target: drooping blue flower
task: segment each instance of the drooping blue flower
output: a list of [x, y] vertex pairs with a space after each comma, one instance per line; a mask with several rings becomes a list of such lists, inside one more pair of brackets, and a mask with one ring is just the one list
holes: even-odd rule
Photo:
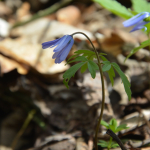
[[140, 13], [135, 16], [131, 18], [126, 21], [123, 22], [124, 27], [127, 27], [134, 26], [132, 30], [129, 32], [131, 32], [142, 29], [143, 28], [145, 28], [145, 32], [147, 29], [144, 25], [145, 25], [150, 22], [150, 18], [148, 17], [150, 17], [150, 13], [148, 12], [143, 12], [141, 13]]
[[55, 63], [60, 63], [65, 60], [69, 53], [74, 43], [73, 37], [70, 35], [64, 35], [64, 36], [60, 38], [55, 40], [42, 43], [42, 48], [45, 49], [50, 47], [51, 48], [55, 47], [53, 51], [54, 53], [52, 57], [54, 60], [55, 58]]

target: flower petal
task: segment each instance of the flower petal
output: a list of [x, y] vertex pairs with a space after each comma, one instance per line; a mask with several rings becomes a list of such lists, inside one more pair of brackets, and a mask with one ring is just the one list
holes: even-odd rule
[[74, 40], [72, 39], [69, 43], [65, 48], [65, 49], [61, 55], [60, 58], [61, 61], [65, 60], [68, 55], [68, 53], [69, 53], [71, 49], [73, 44], [74, 44]]
[[58, 64], [56, 63], [61, 63], [60, 58], [59, 57], [55, 59], [55, 63]]
[[142, 29], [143, 28], [147, 29], [144, 25], [148, 23], [148, 22], [143, 21], [139, 23], [129, 32], [131, 32]]
[[[124, 22], [123, 23], [124, 26], [127, 27], [132, 26], [136, 24], [146, 18], [150, 16], [150, 13], [146, 12], [142, 13], [141, 13]], [[142, 14], [142, 15], [141, 16], [141, 14]]]
[[61, 39], [57, 39], [55, 40], [42, 43], [42, 48], [45, 49], [51, 46], [60, 40]]
[[52, 57], [53, 59], [57, 58], [57, 57], [60, 52], [55, 52]]
[[66, 47], [66, 46], [69, 42], [69, 41], [73, 39], [72, 36], [68, 35], [66, 35], [66, 36], [59, 44], [59, 45], [52, 51], [57, 52], [61, 50], [65, 47]]
[[[60, 44], [58, 43], [62, 43], [61, 42], [64, 38], [66, 35], [64, 36], [58, 39], [60, 40], [58, 41], [51, 46], [50, 48], [52, 48], [58, 45]], [[53, 49], [53, 51], [54, 51], [54, 50]]]

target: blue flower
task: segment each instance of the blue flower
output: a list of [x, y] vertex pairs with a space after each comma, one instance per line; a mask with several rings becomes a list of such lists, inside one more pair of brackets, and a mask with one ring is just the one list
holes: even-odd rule
[[135, 16], [131, 18], [126, 21], [123, 22], [124, 27], [127, 27], [134, 26], [132, 30], [129, 32], [131, 32], [142, 29], [143, 28], [145, 28], [145, 32], [147, 29], [144, 25], [150, 22], [150, 17], [149, 19], [150, 13], [148, 12], [143, 12], [141, 13], [140, 13]]
[[70, 51], [74, 43], [73, 37], [70, 35], [64, 35], [64, 36], [58, 39], [51, 41], [47, 41], [49, 42], [42, 43], [42, 48], [45, 49], [49, 47], [51, 48], [55, 47], [53, 51], [54, 52], [55, 52], [53, 56], [52, 57], [54, 60], [55, 58], [55, 63], [60, 63], [65, 60], [68, 55], [68, 54]]

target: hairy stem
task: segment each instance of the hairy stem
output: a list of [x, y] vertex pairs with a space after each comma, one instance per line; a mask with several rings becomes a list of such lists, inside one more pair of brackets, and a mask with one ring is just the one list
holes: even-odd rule
[[100, 73], [101, 80], [102, 84], [102, 101], [101, 110], [97, 125], [95, 131], [95, 138], [94, 142], [95, 146], [95, 149], [98, 150], [98, 145], [97, 147], [98, 140], [97, 139], [99, 138], [97, 138], [99, 130], [99, 127], [102, 119], [103, 113], [105, 102], [105, 92], [104, 79], [103, 75], [102, 68], [100, 60], [98, 53], [95, 48], [92, 42], [89, 37], [85, 34], [81, 32], [76, 32], [72, 34], [72, 36], [76, 34], [82, 34], [88, 39], [91, 44], [96, 55], [98, 61], [98, 65]]

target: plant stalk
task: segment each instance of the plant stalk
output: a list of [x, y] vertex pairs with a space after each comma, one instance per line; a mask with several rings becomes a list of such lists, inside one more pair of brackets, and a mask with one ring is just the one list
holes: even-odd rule
[[88, 39], [91, 44], [96, 55], [98, 61], [98, 65], [100, 73], [101, 80], [102, 84], [102, 101], [101, 110], [97, 125], [95, 131], [95, 138], [94, 142], [95, 146], [95, 149], [98, 150], [98, 145], [97, 147], [98, 140], [97, 139], [99, 138], [97, 138], [99, 130], [99, 127], [102, 119], [103, 113], [105, 102], [105, 92], [104, 79], [103, 75], [102, 68], [99, 55], [98, 54], [98, 53], [89, 37], [85, 34], [81, 32], [76, 32], [72, 34], [72, 36], [76, 34], [82, 34]]

